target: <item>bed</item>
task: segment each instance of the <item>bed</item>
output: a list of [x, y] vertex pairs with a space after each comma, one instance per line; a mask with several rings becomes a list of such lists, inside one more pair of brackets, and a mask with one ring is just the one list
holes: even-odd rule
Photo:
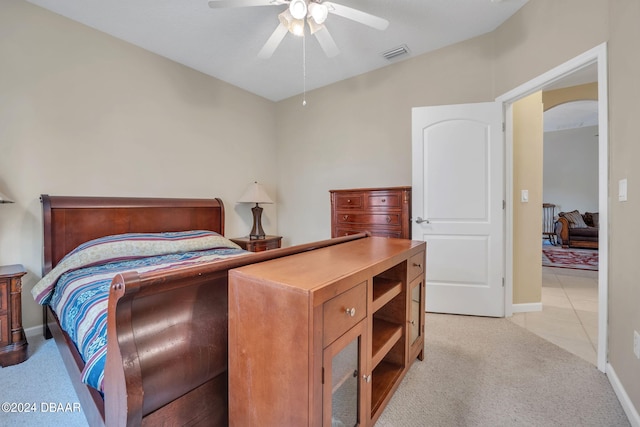
[[[146, 271], [130, 270], [116, 273], [107, 285], [106, 336], [106, 352], [102, 393], [81, 380], [86, 363], [69, 334], [62, 329], [60, 320], [50, 305], [44, 305], [44, 335], [55, 340], [90, 425], [122, 426], [127, 425], [194, 425], [223, 426], [228, 424], [227, 359], [228, 269], [366, 237], [365, 233], [351, 236], [257, 253], [235, 253], [228, 258], [173, 264], [169, 267]], [[206, 231], [224, 235], [224, 207], [221, 199], [181, 199], [90, 197], [67, 197], [42, 195], [44, 242], [43, 277], [62, 266], [73, 255], [76, 248], [116, 236], [144, 233], [172, 233]]]

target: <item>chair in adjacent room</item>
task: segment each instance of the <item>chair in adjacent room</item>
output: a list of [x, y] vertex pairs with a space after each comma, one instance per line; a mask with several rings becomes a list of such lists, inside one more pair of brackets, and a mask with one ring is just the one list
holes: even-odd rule
[[555, 226], [555, 211], [556, 205], [549, 203], [543, 203], [542, 229], [543, 238], [548, 238], [550, 244], [555, 245], [557, 244]]

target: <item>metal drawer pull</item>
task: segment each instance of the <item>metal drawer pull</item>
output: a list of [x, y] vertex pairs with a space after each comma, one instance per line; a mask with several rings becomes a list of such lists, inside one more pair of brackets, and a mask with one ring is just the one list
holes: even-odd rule
[[343, 221], [344, 219], [346, 221], [349, 217], [349, 215], [344, 215], [343, 217]]
[[368, 375], [364, 374], [363, 377], [364, 381], [368, 383], [371, 381], [371, 375]]
[[390, 223], [391, 222], [391, 218], [392, 217], [388, 216], [386, 218], [387, 223]]
[[354, 317], [356, 312], [355, 308], [347, 308], [345, 311], [348, 316], [353, 317]]
[[427, 219], [422, 219], [421, 217], [417, 217], [416, 222], [416, 223], [421, 224], [421, 223], [425, 223], [429, 224], [431, 222]]
[[382, 199], [381, 200], [382, 203], [386, 203], [386, 199], [384, 198]]
[[347, 203], [351, 203], [351, 199], [347, 199]]
[[418, 268], [422, 268], [422, 264], [420, 263], [413, 263], [413, 266]]

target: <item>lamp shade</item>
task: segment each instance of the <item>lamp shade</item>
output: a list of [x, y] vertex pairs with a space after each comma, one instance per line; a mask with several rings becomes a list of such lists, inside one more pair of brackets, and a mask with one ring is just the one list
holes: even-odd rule
[[241, 203], [257, 203], [270, 204], [274, 203], [268, 195], [265, 190], [263, 186], [257, 182], [252, 182], [247, 188], [240, 199], [236, 202]]
[[14, 201], [9, 198], [4, 194], [0, 192], [0, 203], [14, 203]]

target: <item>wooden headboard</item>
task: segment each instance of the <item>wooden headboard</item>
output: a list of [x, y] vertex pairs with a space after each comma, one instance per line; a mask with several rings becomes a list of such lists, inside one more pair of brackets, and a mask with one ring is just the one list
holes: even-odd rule
[[219, 198], [207, 199], [134, 198], [118, 197], [78, 197], [42, 195], [41, 200], [43, 209], [44, 235], [44, 252], [43, 275], [49, 272], [65, 255], [84, 242], [109, 235], [138, 232], [158, 232], [200, 230], [210, 230], [224, 235], [224, 204]]

